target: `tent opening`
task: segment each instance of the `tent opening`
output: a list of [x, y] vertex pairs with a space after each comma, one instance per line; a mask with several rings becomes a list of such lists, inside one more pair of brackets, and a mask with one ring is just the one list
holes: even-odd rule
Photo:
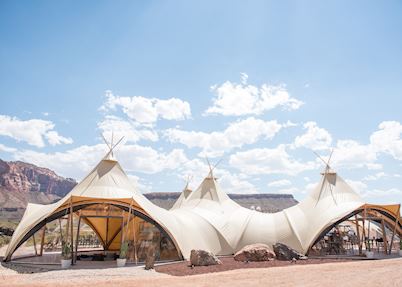
[[402, 235], [402, 228], [401, 223], [396, 216], [380, 205], [378, 206], [371, 206], [356, 210], [330, 226], [323, 231], [317, 238], [311, 247], [308, 252], [308, 256], [333, 256], [338, 257], [351, 256], [384, 257], [391, 255], [396, 255], [398, 252]]
[[[77, 264], [84, 261], [112, 261], [119, 257], [120, 248], [123, 241], [128, 243], [127, 259], [128, 263], [142, 264], [149, 255], [151, 249], [156, 261], [180, 260], [181, 256], [168, 233], [156, 222], [142, 212], [128, 205], [114, 202], [97, 202], [99, 203], [81, 204], [65, 208], [54, 213], [32, 228], [19, 243], [16, 249], [10, 257], [13, 262], [40, 264], [59, 264], [61, 258], [62, 240], [72, 242], [72, 261]], [[72, 217], [69, 216], [72, 209]]]

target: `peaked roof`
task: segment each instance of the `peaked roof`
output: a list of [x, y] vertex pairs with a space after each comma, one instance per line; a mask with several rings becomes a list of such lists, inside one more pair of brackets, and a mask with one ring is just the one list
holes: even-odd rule
[[188, 181], [185, 187], [181, 193], [179, 197], [174, 204], [171, 209], [171, 210], [179, 208], [182, 206], [192, 192], [188, 185]]

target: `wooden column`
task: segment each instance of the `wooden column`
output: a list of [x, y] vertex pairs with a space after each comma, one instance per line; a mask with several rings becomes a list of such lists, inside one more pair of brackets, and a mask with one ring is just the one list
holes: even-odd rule
[[387, 254], [388, 246], [388, 244], [387, 239], [385, 226], [384, 221], [385, 220], [381, 219], [381, 225], [383, 236], [383, 241], [385, 250], [385, 254]]
[[391, 254], [392, 248], [394, 237], [396, 230], [398, 222], [400, 211], [400, 204], [399, 206], [396, 214], [396, 218], [392, 234], [389, 248], [389, 252], [387, 253]]
[[41, 256], [43, 255], [44, 243], [45, 238], [46, 224], [42, 229], [41, 243], [40, 247], [40, 251], [39, 255]]
[[70, 229], [71, 237], [70, 235], [71, 247], [71, 260], [72, 266], [74, 263], [74, 253], [73, 236], [73, 210], [72, 201], [72, 197], [70, 197]]
[[75, 263], [77, 259], [78, 247], [79, 234], [80, 230], [81, 214], [79, 216], [77, 228], [76, 238], [75, 247], [75, 252], [74, 261]]
[[362, 248], [360, 238], [360, 234], [358, 221], [357, 214], [355, 216], [356, 230], [357, 234], [358, 242], [359, 255], [363, 254], [362, 253]]
[[135, 221], [135, 215], [133, 215], [132, 223], [133, 233], [134, 250], [135, 262], [137, 265], [138, 263], [137, 251], [136, 242], [136, 238]]
[[33, 240], [33, 244], [35, 253], [35, 256], [38, 256], [37, 247], [36, 245], [35, 234], [32, 235]]

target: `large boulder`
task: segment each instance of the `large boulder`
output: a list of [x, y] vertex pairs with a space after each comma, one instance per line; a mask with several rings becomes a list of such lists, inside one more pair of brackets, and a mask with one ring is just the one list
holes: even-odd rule
[[276, 256], [275, 254], [268, 245], [264, 244], [251, 244], [253, 245], [248, 245], [244, 247], [234, 255], [234, 259], [237, 261], [244, 261], [242, 262], [251, 261], [266, 261], [273, 260]]
[[299, 260], [303, 260], [308, 259], [307, 257], [293, 249], [284, 244], [280, 243], [276, 243], [273, 247], [275, 253], [278, 260], [292, 260], [294, 259]]
[[190, 261], [192, 266], [205, 266], [222, 264], [222, 263], [215, 255], [210, 252], [202, 250], [191, 250]]

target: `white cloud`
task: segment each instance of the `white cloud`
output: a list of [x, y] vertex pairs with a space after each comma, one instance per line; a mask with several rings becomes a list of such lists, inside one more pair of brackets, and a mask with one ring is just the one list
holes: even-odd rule
[[313, 162], [307, 162], [303, 163], [294, 159], [288, 154], [284, 145], [280, 145], [275, 149], [261, 148], [253, 149], [232, 154], [229, 161], [232, 166], [245, 173], [252, 174], [279, 174], [296, 175], [301, 172], [317, 168], [317, 164]]
[[299, 192], [299, 189], [295, 187], [288, 187], [290, 188], [285, 188], [274, 191], [274, 193], [285, 194], [295, 194]]
[[340, 169], [343, 168], [351, 169], [356, 168], [361, 168], [365, 167], [369, 169], [377, 169], [382, 168], [380, 164], [376, 163], [377, 159], [377, 154], [373, 147], [369, 145], [363, 145], [353, 140], [339, 140], [333, 154], [332, 159], [330, 165]]
[[113, 133], [114, 138], [115, 142], [124, 136], [124, 142], [137, 142], [141, 140], [141, 139], [153, 141], [157, 141], [159, 137], [156, 131], [143, 127], [136, 123], [131, 121], [126, 121], [118, 117], [109, 115], [105, 117], [102, 121], [98, 123], [98, 127], [102, 132], [107, 140], [111, 139]]
[[174, 170], [180, 167], [183, 163], [188, 161], [188, 160], [182, 149], [174, 149], [167, 153], [159, 152], [151, 147], [133, 144], [134, 145], [126, 145], [119, 147], [115, 154], [121, 163], [128, 172], [139, 172], [143, 173], [152, 174], [160, 172], [166, 170]]
[[352, 187], [353, 190], [363, 197], [366, 197], [367, 195], [367, 191], [368, 185], [361, 181], [351, 180], [346, 179], [348, 180], [344, 180]]
[[182, 120], [191, 117], [191, 111], [189, 103], [176, 98], [172, 98], [165, 100], [154, 98], [147, 98], [139, 96], [131, 97], [126, 97], [114, 96], [111, 91], [106, 91], [106, 102], [101, 106], [101, 110], [107, 111], [114, 110], [119, 107], [130, 119], [143, 124], [153, 124], [160, 118], [168, 120]]
[[301, 102], [290, 97], [286, 89], [282, 86], [275, 86], [263, 85], [259, 90], [256, 86], [247, 85], [249, 86], [239, 85], [229, 82], [225, 82], [224, 84], [212, 90], [214, 91], [216, 97], [214, 100], [214, 105], [206, 110], [206, 114], [211, 114], [234, 115], [238, 116], [250, 114], [258, 115], [268, 110], [281, 106], [285, 107], [291, 110], [300, 108]]
[[73, 142], [72, 138], [67, 138], [59, 135], [54, 129], [55, 125], [51, 121], [41, 120], [39, 119], [21, 120], [15, 117], [11, 117], [4, 115], [0, 115], [0, 135], [11, 137], [19, 142], [22, 141], [27, 143], [30, 145], [38, 147], [45, 147], [45, 139], [52, 145], [56, 145], [64, 143], [69, 144]]
[[312, 149], [313, 150], [324, 150], [328, 149], [331, 145], [332, 141], [332, 137], [328, 131], [322, 128], [318, 127], [316, 122], [311, 121], [304, 124], [303, 126], [306, 131], [304, 134], [295, 138], [294, 145], [295, 148], [303, 147]]
[[85, 173], [90, 171], [101, 158], [105, 155], [107, 150], [106, 145], [102, 144], [97, 144], [99, 145], [89, 146], [85, 145], [62, 152], [48, 153], [29, 150], [24, 150], [16, 152], [13, 156], [15, 160], [20, 160], [34, 164], [42, 167], [46, 167], [65, 177], [71, 177], [77, 179], [81, 178]]
[[290, 180], [284, 179], [281, 180], [273, 181], [269, 183], [268, 182], [268, 187], [279, 187], [288, 186], [292, 184]]
[[379, 179], [388, 176], [383, 172], [379, 172], [373, 175], [368, 175], [363, 178], [364, 181], [372, 181], [377, 180]]
[[241, 75], [241, 82], [240, 84], [227, 81], [219, 86], [215, 85], [210, 88], [214, 94], [213, 105], [206, 110], [205, 114], [219, 114], [227, 116], [238, 116], [254, 114], [255, 115], [259, 115], [269, 110], [279, 107], [290, 110], [298, 109], [303, 103], [301, 101], [291, 97], [286, 89], [283, 85], [276, 86], [272, 85], [264, 84], [260, 87], [247, 84], [248, 75], [243, 73]]
[[265, 121], [251, 117], [246, 119], [232, 123], [222, 132], [214, 132], [210, 133], [190, 131], [185, 131], [177, 129], [169, 129], [165, 131], [165, 135], [170, 142], [178, 142], [183, 144], [190, 148], [197, 147], [202, 149], [204, 154], [210, 156], [218, 156], [236, 147], [241, 147], [246, 144], [252, 144], [256, 142], [261, 138], [268, 139], [272, 138], [279, 132], [282, 127], [277, 121]]
[[[387, 189], [373, 189], [366, 192], [365, 197], [373, 197], [371, 198], [381, 199], [385, 197], [392, 196], [401, 196], [402, 194], [402, 190], [398, 188], [391, 188]], [[397, 201], [400, 202], [400, 201], [401, 200]]]
[[[219, 183], [222, 188], [226, 193], [247, 194], [252, 194], [259, 193], [257, 189], [253, 184], [246, 180], [240, 179], [239, 175], [228, 173], [230, 172], [225, 171], [219, 178]], [[217, 172], [217, 176], [221, 173]]]
[[60, 135], [55, 131], [50, 131], [46, 133], [45, 136], [48, 141], [50, 145], [55, 146], [53, 145], [65, 144], [69, 144], [73, 143], [73, 140], [71, 138], [67, 138]]
[[7, 146], [0, 143], [0, 150], [1, 152], [5, 152], [9, 153], [16, 152], [17, 150], [17, 149], [10, 147]]
[[383, 152], [389, 154], [396, 159], [402, 160], [402, 141], [401, 137], [402, 131], [402, 126], [400, 122], [394, 121], [385, 121], [379, 124], [379, 130], [373, 133], [370, 137], [370, 142], [373, 147], [376, 151]]
[[[52, 169], [62, 176], [78, 179], [83, 177], [87, 173], [98, 163], [107, 152], [107, 147], [103, 143], [91, 146], [82, 146], [62, 152], [48, 153], [40, 152], [29, 150], [24, 150], [16, 152], [13, 156], [15, 160], [20, 160], [24, 161]], [[157, 173], [167, 169], [174, 170], [180, 167], [182, 163], [188, 161], [183, 151], [178, 149], [175, 149], [168, 153], [161, 153], [150, 147], [137, 145], [123, 145], [117, 147], [115, 151], [115, 155], [119, 160], [123, 167], [128, 172], [139, 172], [149, 174]]]

